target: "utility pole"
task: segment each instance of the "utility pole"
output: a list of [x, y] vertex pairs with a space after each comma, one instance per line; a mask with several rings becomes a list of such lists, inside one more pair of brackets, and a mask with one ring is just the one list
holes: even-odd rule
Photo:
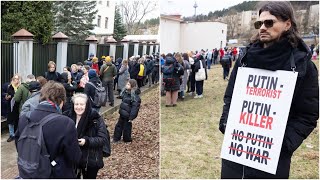
[[195, 9], [195, 16], [194, 14], [195, 18], [195, 22], [197, 18], [196, 15], [196, 9], [198, 6], [195, 0], [195, 4], [193, 6]]

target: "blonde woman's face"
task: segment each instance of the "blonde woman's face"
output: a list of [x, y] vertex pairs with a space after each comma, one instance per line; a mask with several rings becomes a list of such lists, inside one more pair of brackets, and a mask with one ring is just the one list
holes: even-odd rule
[[84, 113], [86, 106], [86, 101], [85, 99], [81, 97], [78, 97], [74, 99], [74, 109], [75, 113], [79, 116], [82, 116], [83, 112]]
[[78, 69], [77, 68], [79, 67], [75, 66], [73, 66], [71, 67], [72, 71], [72, 72], [76, 72]]
[[55, 70], [55, 66], [54, 65], [50, 65], [49, 71], [52, 72], [56, 71]]
[[20, 80], [18, 76], [14, 76], [13, 78], [13, 82], [14, 84], [18, 84], [20, 81]]

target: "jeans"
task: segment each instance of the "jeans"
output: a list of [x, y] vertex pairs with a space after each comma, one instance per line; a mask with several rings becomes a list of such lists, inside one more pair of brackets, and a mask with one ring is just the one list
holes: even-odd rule
[[197, 95], [202, 95], [203, 94], [203, 90], [204, 80], [200, 81], [196, 81], [196, 91]]
[[207, 60], [207, 63], [208, 69], [211, 69], [212, 60], [210, 59], [211, 60]]
[[224, 67], [223, 68], [223, 79], [226, 79], [229, 75], [230, 67], [228, 66]]
[[14, 129], [14, 125], [12, 124], [8, 124], [9, 129], [9, 133], [11, 137], [15, 136]]
[[180, 94], [181, 97], [184, 97], [184, 93], [185, 95], [184, 91], [181, 91]]
[[105, 87], [106, 91], [106, 96], [107, 96], [110, 103], [114, 103], [114, 99], [113, 88], [113, 82], [114, 84], [113, 80], [109, 81], [103, 81], [103, 86]]

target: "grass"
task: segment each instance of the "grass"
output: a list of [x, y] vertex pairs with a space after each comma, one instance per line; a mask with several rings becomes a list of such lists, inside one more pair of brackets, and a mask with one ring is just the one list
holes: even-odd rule
[[[161, 159], [160, 178], [182, 179], [213, 179], [220, 178], [220, 171], [221, 165], [220, 152], [223, 139], [223, 136], [218, 129], [219, 120], [221, 115], [223, 104], [223, 97], [227, 82], [222, 79], [222, 69], [220, 65], [216, 65], [208, 72], [209, 78], [204, 84], [204, 98], [200, 99], [193, 99], [187, 95], [185, 101], [179, 101], [177, 107], [165, 107], [165, 97], [161, 97], [161, 121], [160, 130], [161, 134], [160, 145], [160, 155]], [[298, 149], [294, 154], [292, 160], [290, 178], [313, 178], [318, 179], [319, 159], [319, 132], [317, 127]], [[315, 62], [318, 67], [318, 61]]]

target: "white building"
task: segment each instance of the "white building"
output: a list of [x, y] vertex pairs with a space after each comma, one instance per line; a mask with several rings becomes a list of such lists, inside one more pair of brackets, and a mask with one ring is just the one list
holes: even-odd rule
[[96, 8], [98, 11], [94, 20], [93, 21], [93, 22], [96, 26], [94, 28], [91, 32], [95, 34], [97, 39], [99, 43], [103, 43], [104, 42], [104, 38], [112, 35], [114, 31], [114, 26], [115, 8], [116, 2], [113, 0], [99, 0], [98, 2], [97, 0], [97, 4]]
[[309, 26], [315, 26], [319, 25], [319, 4], [314, 5], [310, 6], [309, 14], [309, 18], [308, 22]]
[[183, 22], [180, 15], [160, 15], [160, 51], [162, 53], [183, 52], [199, 50], [204, 49], [210, 49], [224, 47], [226, 46], [227, 28], [227, 24], [219, 22]]

